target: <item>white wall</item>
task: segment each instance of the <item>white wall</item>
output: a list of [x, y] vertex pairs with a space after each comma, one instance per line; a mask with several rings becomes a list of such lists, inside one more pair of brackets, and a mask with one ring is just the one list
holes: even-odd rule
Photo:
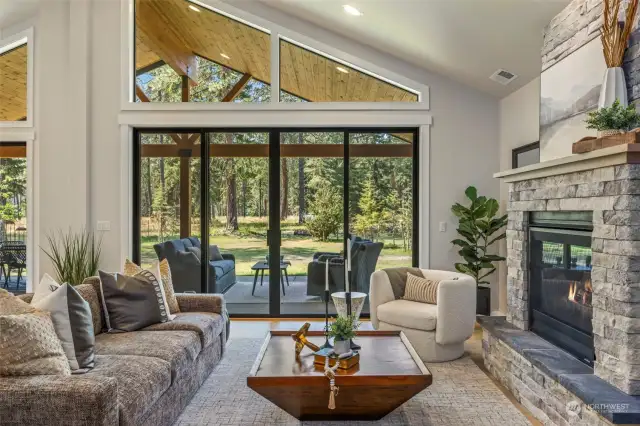
[[[37, 213], [42, 219], [41, 236], [53, 229], [89, 223], [93, 228], [98, 220], [111, 221], [111, 230], [104, 234], [102, 268], [114, 270], [120, 269], [122, 240], [121, 229], [124, 225], [121, 212], [127, 207], [125, 201], [120, 199], [121, 152], [118, 116], [120, 109], [120, 3], [116, 1], [93, 1], [89, 10], [75, 9], [75, 16], [88, 13], [88, 24], [69, 22], [70, 8], [76, 1], [63, 0], [46, 3], [39, 12], [36, 28], [37, 49], [36, 64], [37, 142], [42, 145], [38, 183], [40, 187], [40, 209]], [[430, 86], [431, 114], [434, 120], [431, 130], [430, 165], [422, 165], [430, 168], [430, 267], [452, 270], [458, 255], [449, 242], [456, 237], [456, 219], [450, 212], [450, 206], [457, 201], [463, 201], [465, 186], [474, 185], [485, 195], [498, 198], [500, 184], [491, 175], [499, 169], [499, 101], [488, 95], [385, 55], [371, 48], [345, 39], [252, 2], [249, 6], [251, 12], [331, 46], [338, 46], [347, 53], [377, 64], [413, 80]], [[71, 67], [81, 66], [82, 53], [70, 54], [70, 46], [78, 40], [69, 40], [69, 30], [76, 34], [85, 30], [88, 49], [88, 60], [86, 65], [85, 93], [73, 93], [76, 87], [70, 76]], [[85, 102], [86, 108], [71, 107], [68, 100], [73, 98], [75, 104]], [[85, 120], [86, 127], [72, 131], [78, 120]], [[438, 230], [440, 221], [448, 223], [447, 231], [442, 233]], [[41, 258], [42, 272], [50, 270], [50, 265]]]
[[[518, 90], [500, 101], [500, 171], [511, 169], [512, 155], [513, 149], [539, 140], [539, 113], [540, 91], [540, 78], [538, 77]], [[506, 282], [507, 270], [503, 262], [498, 270], [499, 276], [499, 310], [505, 314], [507, 299]], [[508, 200], [508, 184], [500, 183], [500, 204], [505, 212]], [[506, 255], [506, 243], [503, 239], [500, 250], [502, 255]]]

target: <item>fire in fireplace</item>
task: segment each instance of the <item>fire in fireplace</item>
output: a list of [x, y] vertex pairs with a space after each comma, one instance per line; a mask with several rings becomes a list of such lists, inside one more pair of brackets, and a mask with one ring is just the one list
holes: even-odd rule
[[591, 221], [590, 216], [585, 215], [584, 221], [576, 220], [581, 217], [562, 212], [558, 218], [546, 211], [544, 216], [532, 215], [530, 231], [530, 299], [531, 329], [537, 334], [556, 345], [566, 350], [588, 365], [593, 365], [594, 358], [592, 320], [591, 245]]

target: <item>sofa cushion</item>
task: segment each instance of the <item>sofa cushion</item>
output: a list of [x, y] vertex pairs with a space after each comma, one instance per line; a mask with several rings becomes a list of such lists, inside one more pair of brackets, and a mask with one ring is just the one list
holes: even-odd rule
[[222, 277], [235, 268], [235, 264], [233, 260], [219, 260], [217, 261], [210, 261], [210, 263], [215, 269], [216, 277]]
[[117, 394], [120, 424], [139, 424], [138, 420], [149, 410], [158, 399], [171, 385], [171, 368], [168, 362], [157, 358], [141, 356], [121, 355], [96, 355], [95, 368], [86, 377], [102, 376], [115, 378], [117, 382], [118, 396]]
[[96, 337], [96, 354], [101, 355], [133, 355], [153, 357], [167, 361], [171, 366], [171, 373], [172, 381], [186, 369], [191, 367], [200, 352], [202, 347], [197, 333], [192, 331], [137, 331], [125, 333], [104, 333]]
[[437, 319], [437, 305], [423, 303], [400, 299], [379, 305], [377, 309], [377, 316], [380, 321], [397, 326], [426, 331], [435, 330]]
[[183, 313], [177, 313], [175, 319], [170, 322], [155, 324], [143, 329], [145, 331], [165, 331], [170, 330], [193, 331], [197, 333], [200, 339], [202, 348], [208, 347], [212, 342], [222, 331], [225, 325], [224, 318], [220, 315], [215, 313], [197, 312], [185, 312]]

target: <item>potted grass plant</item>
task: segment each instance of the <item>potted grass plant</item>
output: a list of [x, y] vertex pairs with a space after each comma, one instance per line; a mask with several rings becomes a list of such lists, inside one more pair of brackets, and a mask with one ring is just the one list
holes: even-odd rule
[[349, 352], [350, 350], [350, 343], [351, 339], [355, 338], [357, 334], [357, 330], [361, 324], [355, 320], [355, 316], [337, 316], [335, 320], [328, 325], [327, 334], [329, 338], [334, 337], [334, 352], [338, 355]]
[[49, 250], [42, 248], [43, 251], [52, 262], [55, 270], [58, 282], [74, 285], [81, 284], [85, 278], [93, 276], [97, 274], [101, 253], [101, 238], [98, 238], [94, 233], [84, 229], [77, 232], [70, 229], [66, 232], [58, 231], [47, 236]]

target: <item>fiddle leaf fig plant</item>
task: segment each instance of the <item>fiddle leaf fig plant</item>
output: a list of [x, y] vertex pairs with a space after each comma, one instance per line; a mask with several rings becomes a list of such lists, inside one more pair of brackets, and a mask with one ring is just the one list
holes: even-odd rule
[[507, 236], [502, 230], [507, 223], [507, 215], [497, 216], [499, 205], [497, 200], [478, 195], [476, 187], [469, 186], [464, 193], [470, 202], [468, 207], [459, 203], [453, 204], [451, 211], [460, 219], [457, 231], [461, 238], [454, 239], [452, 243], [461, 248], [458, 252], [466, 262], [455, 263], [456, 270], [471, 276], [475, 279], [477, 285], [490, 283], [485, 279], [497, 270], [494, 262], [506, 260], [501, 256], [487, 253], [491, 245]]

